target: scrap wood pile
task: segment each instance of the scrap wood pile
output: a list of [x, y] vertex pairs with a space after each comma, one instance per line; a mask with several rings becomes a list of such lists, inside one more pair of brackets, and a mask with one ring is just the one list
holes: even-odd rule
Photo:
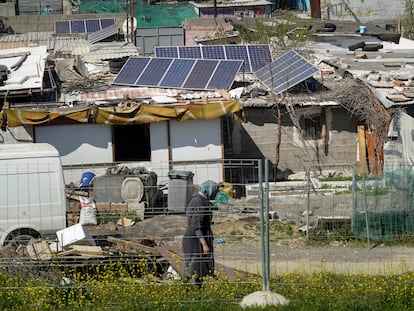
[[0, 249], [0, 266], [6, 270], [14, 274], [19, 272], [25, 274], [41, 273], [40, 271], [46, 270], [50, 267], [66, 270], [68, 268], [86, 271], [91, 267], [117, 263], [128, 265], [144, 264], [148, 265], [150, 271], [156, 276], [162, 278], [166, 278], [167, 274], [171, 275], [172, 273], [179, 278], [179, 274], [173, 269], [167, 259], [162, 256], [154, 240], [148, 237], [139, 239], [122, 239], [108, 235], [106, 238], [107, 245], [103, 246], [95, 245], [86, 245], [85, 240], [78, 244], [69, 245], [63, 248], [56, 242], [39, 239], [33, 239], [26, 245], [20, 245], [16, 246], [10, 245], [4, 247]]
[[[56, 242], [51, 242], [44, 240], [32, 240], [26, 246], [20, 245], [16, 247], [7, 246], [0, 249], [0, 266], [13, 273], [18, 272], [29, 273], [33, 275], [34, 267], [39, 274], [45, 271], [52, 267], [65, 269], [68, 267], [72, 269], [79, 269], [86, 271], [92, 267], [114, 263], [118, 263], [131, 265], [138, 264], [147, 264], [152, 274], [160, 280], [171, 279], [180, 279], [182, 275], [184, 260], [181, 249], [171, 246], [157, 245], [155, 241], [149, 237], [137, 239], [123, 239], [107, 235], [106, 239], [108, 246], [74, 244], [68, 246], [63, 249], [58, 247]], [[216, 274], [226, 276], [230, 278], [239, 277], [250, 277], [247, 273], [230, 268], [216, 263]], [[19, 267], [23, 269], [16, 270]]]

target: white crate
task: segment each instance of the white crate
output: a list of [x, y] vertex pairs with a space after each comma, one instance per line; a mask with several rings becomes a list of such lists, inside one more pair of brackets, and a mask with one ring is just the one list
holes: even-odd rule
[[62, 248], [64, 248], [70, 245], [76, 244], [77, 245], [89, 245], [96, 246], [95, 241], [89, 233], [86, 228], [85, 228], [80, 224], [75, 224], [75, 225], [65, 228], [56, 232], [59, 243]]

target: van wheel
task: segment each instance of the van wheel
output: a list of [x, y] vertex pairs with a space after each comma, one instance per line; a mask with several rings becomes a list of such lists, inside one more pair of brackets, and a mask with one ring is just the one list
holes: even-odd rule
[[31, 239], [36, 238], [40, 238], [40, 234], [36, 231], [31, 229], [22, 229], [20, 230], [16, 230], [9, 234], [5, 241], [6, 246], [7, 245], [14, 245], [12, 246], [27, 245], [30, 241]]

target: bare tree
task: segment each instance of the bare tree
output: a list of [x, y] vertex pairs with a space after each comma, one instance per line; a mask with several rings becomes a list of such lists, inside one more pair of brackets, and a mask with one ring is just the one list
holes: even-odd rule
[[345, 87], [337, 95], [340, 100], [340, 104], [353, 115], [363, 122], [370, 138], [371, 146], [373, 150], [368, 155], [370, 174], [375, 175], [381, 175], [383, 166], [383, 145], [386, 140], [392, 112], [388, 111], [379, 101], [366, 84], [360, 80], [346, 79], [344, 82]]

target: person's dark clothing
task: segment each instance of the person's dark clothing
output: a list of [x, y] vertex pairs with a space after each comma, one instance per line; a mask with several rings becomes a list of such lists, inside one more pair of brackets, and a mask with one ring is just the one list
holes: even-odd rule
[[[186, 210], [187, 222], [187, 227], [183, 238], [184, 266], [184, 275], [186, 280], [189, 280], [193, 275], [197, 285], [201, 286], [201, 279], [206, 276], [214, 274], [213, 238], [213, 234], [211, 229], [212, 211], [209, 200], [207, 198], [203, 193], [199, 192], [194, 194]], [[210, 249], [210, 254], [204, 254], [202, 245], [199, 239], [200, 237], [204, 237]]]

